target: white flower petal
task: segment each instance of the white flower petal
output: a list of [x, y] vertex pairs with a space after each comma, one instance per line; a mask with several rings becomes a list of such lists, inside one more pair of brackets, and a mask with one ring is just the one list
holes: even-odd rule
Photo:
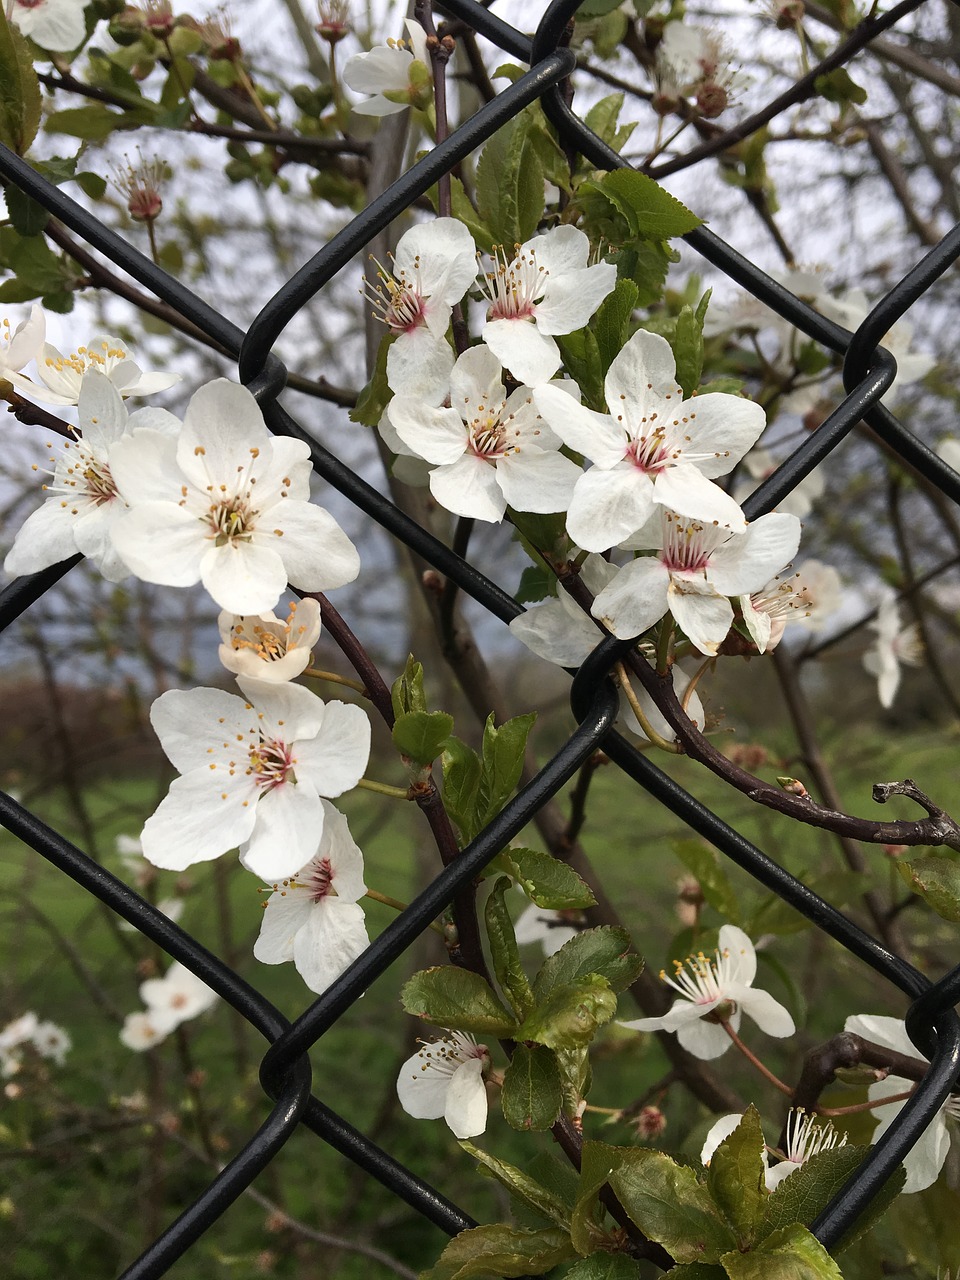
[[506, 500], [498, 483], [496, 468], [484, 459], [472, 453], [465, 453], [459, 460], [450, 465], [437, 467], [430, 475], [429, 483], [432, 494], [443, 507], [456, 515], [493, 522], [501, 522], [506, 509]]
[[623, 464], [606, 471], [594, 466], [578, 479], [568, 511], [567, 530], [574, 542], [585, 550], [599, 553], [616, 546], [635, 533], [645, 524], [654, 508], [655, 488], [650, 476], [645, 472], [629, 464]]
[[554, 338], [540, 333], [533, 321], [522, 318], [487, 321], [480, 336], [498, 358], [503, 366], [511, 372], [517, 381], [532, 387], [549, 381], [560, 367], [562, 357]]
[[482, 1078], [483, 1062], [478, 1058], [470, 1058], [454, 1071], [446, 1094], [444, 1118], [457, 1139], [466, 1139], [480, 1135], [485, 1131], [488, 1109], [485, 1085]]
[[363, 953], [370, 943], [362, 909], [358, 904], [344, 901], [337, 897], [327, 897], [313, 907], [303, 927], [298, 931], [294, 940], [294, 959], [295, 967], [309, 989], [320, 994]]

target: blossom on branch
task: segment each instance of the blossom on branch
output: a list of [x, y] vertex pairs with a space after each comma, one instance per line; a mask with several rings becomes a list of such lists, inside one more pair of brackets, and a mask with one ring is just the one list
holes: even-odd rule
[[378, 317], [396, 337], [387, 352], [387, 380], [391, 390], [398, 394], [429, 397], [438, 404], [446, 394], [455, 355], [445, 338], [450, 322], [451, 308], [462, 299], [476, 277], [476, 253], [473, 238], [465, 226], [456, 219], [443, 217], [411, 228], [398, 241], [391, 272], [377, 263], [379, 284], [366, 290]]
[[218, 619], [221, 642], [218, 652], [223, 667], [235, 674], [269, 682], [286, 682], [297, 678], [310, 665], [311, 649], [318, 639], [321, 631], [320, 607], [317, 601], [307, 598], [297, 603], [290, 603], [287, 621], [280, 620], [273, 612], [253, 615], [238, 615], [222, 611]]
[[336, 701], [326, 703], [302, 686], [239, 679], [244, 698], [216, 689], [170, 690], [160, 696], [151, 708], [151, 720], [166, 754], [181, 774], [145, 825], [141, 837], [145, 857], [156, 866], [179, 871], [238, 847], [245, 866], [271, 883], [298, 872], [316, 852], [324, 824], [323, 798], [334, 798], [357, 784], [366, 766], [370, 742], [370, 723], [362, 709]]
[[67, 52], [76, 49], [84, 39], [86, 32], [84, 11], [87, 0], [9, 0], [6, 9], [8, 19], [26, 36], [43, 49], [58, 52]]
[[359, 900], [365, 896], [362, 853], [351, 836], [346, 819], [333, 805], [321, 800], [324, 815], [321, 840], [312, 858], [298, 872], [276, 884], [265, 902], [260, 932], [254, 947], [254, 957], [266, 964], [280, 964], [291, 960], [310, 991], [322, 993], [370, 944]]
[[566, 335], [584, 326], [616, 284], [616, 267], [604, 262], [588, 265], [590, 245], [586, 234], [571, 225], [562, 225], [516, 246], [514, 256], [508, 259], [502, 247], [494, 258], [493, 269], [483, 276], [481, 284], [490, 301], [481, 337], [517, 381], [533, 386], [550, 380], [561, 365], [561, 355], [553, 335]]
[[310, 451], [306, 441], [271, 436], [251, 392], [223, 378], [199, 388], [189, 403], [181, 433], [177, 439], [147, 430], [137, 431], [114, 447], [110, 459], [114, 480], [131, 508], [113, 530], [114, 547], [132, 572], [145, 581], [182, 588], [201, 582], [221, 609], [241, 615], [270, 612], [290, 580], [306, 591], [325, 591], [353, 581], [359, 572], [359, 557], [353, 545], [330, 514], [309, 502]]
[[530, 388], [522, 387], [507, 397], [502, 380], [502, 364], [489, 348], [481, 344], [461, 354], [450, 376], [451, 407], [434, 408], [410, 396], [395, 396], [390, 405], [389, 421], [399, 438], [414, 454], [436, 465], [428, 477], [432, 494], [443, 507], [457, 515], [495, 522], [502, 520], [508, 505], [520, 512], [556, 513], [566, 509], [581, 469], [559, 452], [560, 442], [536, 411]]
[[219, 997], [209, 986], [178, 961], [174, 961], [163, 977], [147, 979], [140, 985], [139, 992], [149, 1014], [172, 1020], [174, 1026], [194, 1018], [211, 1008]]
[[829, 616], [839, 607], [841, 600], [840, 576], [836, 569], [819, 561], [810, 559], [796, 572], [778, 574], [760, 590], [748, 595], [741, 595], [739, 601], [745, 626], [760, 653], [771, 651], [778, 645], [787, 626], [796, 623], [813, 632], [821, 630]]
[[358, 114], [380, 117], [400, 112], [410, 105], [423, 109], [430, 103], [432, 91], [432, 78], [426, 32], [418, 22], [408, 18], [405, 22], [408, 35], [406, 40], [387, 40], [386, 44], [374, 46], [369, 52], [354, 55], [343, 66], [342, 81], [354, 91], [370, 95], [364, 102], [352, 104], [352, 109]]
[[663, 337], [640, 330], [631, 337], [611, 364], [604, 383], [609, 414], [601, 414], [585, 407], [553, 385], [538, 387], [534, 398], [541, 413], [564, 443], [591, 460], [594, 465], [579, 479], [568, 512], [567, 529], [574, 542], [588, 551], [603, 552], [633, 536], [650, 518], [659, 503], [685, 516], [741, 531], [746, 521], [737, 503], [712, 480], [731, 471], [764, 430], [765, 414], [760, 406], [739, 396], [712, 392], [685, 400], [676, 380], [675, 356]]
[[0, 379], [8, 378], [10, 373], [17, 373], [28, 363], [37, 357], [44, 344], [45, 336], [45, 317], [41, 308], [34, 303], [29, 317], [20, 323], [12, 333], [10, 323], [5, 317], [0, 322]]
[[483, 1072], [490, 1060], [487, 1046], [479, 1043], [469, 1034], [451, 1031], [439, 1040], [427, 1043], [403, 1064], [397, 1082], [398, 1098], [404, 1110], [414, 1118], [444, 1119], [456, 1137], [462, 1139], [478, 1136], [485, 1131], [488, 1107]]
[[149, 396], [167, 389], [180, 382], [182, 376], [175, 373], [143, 372], [118, 339], [107, 336], [97, 336], [86, 346], [80, 346], [75, 352], [65, 355], [45, 341], [35, 359], [41, 385], [19, 373], [8, 375], [16, 387], [44, 404], [63, 406], [78, 404], [85, 380], [92, 372], [106, 376], [122, 398]]
[[[822, 1121], [814, 1115], [806, 1113], [803, 1108], [791, 1108], [786, 1125], [787, 1149], [782, 1160], [771, 1166], [765, 1149], [763, 1153], [764, 1177], [767, 1191], [771, 1192], [785, 1179], [810, 1159], [824, 1151], [842, 1147], [847, 1144], [847, 1135], [838, 1133], [830, 1120]], [[717, 1120], [708, 1133], [700, 1155], [701, 1163], [707, 1168], [720, 1144], [735, 1131], [743, 1118], [740, 1113], [732, 1113]]]
[[900, 613], [896, 596], [892, 592], [884, 596], [875, 618], [868, 625], [876, 634], [876, 638], [863, 657], [863, 666], [869, 674], [877, 678], [880, 704], [886, 709], [892, 706], [901, 678], [900, 665], [915, 667], [922, 665], [923, 649], [918, 624], [901, 625]]
[[727, 1021], [735, 1033], [739, 1031], [742, 1014], [747, 1013], [765, 1034], [780, 1038], [795, 1034], [795, 1025], [790, 1013], [767, 992], [753, 988], [756, 971], [756, 952], [748, 936], [739, 927], [727, 924], [719, 930], [719, 945], [712, 960], [702, 952], [687, 958], [686, 962], [675, 961], [673, 978], [662, 971], [659, 977], [679, 993], [679, 997], [666, 1015], [623, 1022], [624, 1027], [645, 1032], [664, 1031], [677, 1033], [679, 1043], [696, 1058], [708, 1060], [722, 1056], [733, 1043], [722, 1024]]
[[614, 635], [626, 639], [641, 635], [669, 611], [693, 645], [705, 655], [716, 654], [735, 617], [729, 598], [759, 591], [775, 572], [781, 570], [798, 550], [801, 524], [794, 515], [772, 512], [751, 523], [743, 533], [734, 533], [714, 525], [686, 519], [675, 512], [662, 509], [633, 542], [635, 547], [654, 548], [654, 556], [642, 556], [627, 563], [595, 599], [592, 611]]
[[[926, 1129], [904, 1158], [903, 1163], [907, 1176], [903, 1190], [905, 1194], [921, 1191], [936, 1181], [945, 1163], [951, 1144], [951, 1137], [946, 1121], [960, 1121], [960, 1099], [951, 1093]], [[881, 1015], [852, 1015], [845, 1020], [844, 1030], [895, 1052], [926, 1061], [908, 1036], [903, 1020]], [[889, 1073], [884, 1079], [872, 1083], [868, 1089], [868, 1101], [878, 1103], [882, 1098], [908, 1093], [916, 1086], [914, 1081]], [[894, 1122], [905, 1104], [906, 1098], [877, 1107], [878, 1123], [871, 1140], [875, 1145]]]

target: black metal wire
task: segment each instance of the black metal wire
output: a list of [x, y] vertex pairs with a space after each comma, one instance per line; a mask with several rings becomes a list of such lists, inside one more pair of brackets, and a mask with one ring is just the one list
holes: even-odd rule
[[[475, 1224], [469, 1216], [360, 1133], [312, 1093], [308, 1052], [361, 995], [560, 788], [598, 745], [637, 785], [912, 1001], [906, 1022], [908, 1034], [932, 1066], [890, 1128], [812, 1227], [827, 1247], [836, 1243], [873, 1199], [943, 1104], [960, 1073], [960, 965], [934, 982], [895, 954], [731, 827], [612, 729], [619, 701], [607, 674], [630, 644], [610, 638], [601, 641], [574, 678], [570, 700], [580, 726], [533, 780], [323, 994], [291, 1024], [259, 992], [183, 930], [12, 798], [0, 791], [0, 824], [195, 973], [263, 1035], [268, 1044], [261, 1063], [261, 1084], [274, 1105], [239, 1153], [123, 1275], [133, 1280], [160, 1278], [246, 1188], [302, 1124], [450, 1235]], [[361, 510], [504, 623], [523, 611], [509, 594], [401, 511], [319, 442], [278, 401], [287, 370], [271, 350], [290, 320], [376, 236], [457, 163], [533, 101], [539, 100], [565, 146], [604, 170], [625, 166], [621, 157], [587, 128], [565, 99], [562, 84], [576, 62], [563, 43], [579, 0], [552, 0], [532, 39], [472, 0], [445, 0], [438, 7], [532, 68], [419, 161], [296, 272], [267, 302], [245, 332], [113, 232], [5, 147], [0, 146], [0, 178], [29, 195], [85, 241], [237, 358], [239, 378], [256, 393], [271, 431], [307, 440], [317, 473]], [[861, 423], [952, 500], [960, 505], [960, 478], [881, 403], [896, 377], [895, 359], [881, 346], [885, 334], [960, 256], [960, 228], [954, 228], [887, 293], [853, 335], [818, 313], [705, 227], [685, 237], [692, 249], [829, 351], [843, 355], [844, 400], [743, 504], [750, 520], [772, 509]], [[76, 557], [14, 583], [0, 592], [0, 632], [12, 624], [80, 560]], [[889, 27], [920, 0], [906, 0], [883, 17]]]

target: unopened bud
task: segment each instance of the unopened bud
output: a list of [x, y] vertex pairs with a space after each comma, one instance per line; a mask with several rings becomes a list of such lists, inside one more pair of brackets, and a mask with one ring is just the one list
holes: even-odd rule
[[719, 84], [713, 81], [708, 81], [699, 87], [696, 98], [696, 103], [701, 115], [706, 119], [713, 119], [720, 115], [726, 108], [729, 102], [727, 91]]
[[783, 790], [789, 794], [802, 798], [809, 798], [809, 794], [805, 786], [802, 782], [795, 778], [787, 776], [777, 776], [777, 782]]
[[656, 114], [662, 117], [669, 115], [676, 111], [679, 105], [679, 98], [674, 95], [666, 93], [661, 91], [654, 93], [651, 99], [651, 105]]
[[634, 1119], [634, 1125], [638, 1134], [643, 1140], [651, 1141], [660, 1137], [667, 1127], [667, 1120], [661, 1109], [654, 1105], [645, 1105]]
[[324, 40], [331, 45], [337, 44], [349, 34], [350, 29], [348, 0], [319, 0], [318, 8], [319, 20], [315, 27], [318, 34]]
[[803, 0], [783, 0], [775, 5], [775, 22], [778, 29], [783, 30], [792, 28], [800, 24], [805, 16], [806, 11]]
[[144, 26], [149, 33], [161, 41], [169, 38], [176, 26], [176, 20], [170, 0], [146, 0], [144, 18]]

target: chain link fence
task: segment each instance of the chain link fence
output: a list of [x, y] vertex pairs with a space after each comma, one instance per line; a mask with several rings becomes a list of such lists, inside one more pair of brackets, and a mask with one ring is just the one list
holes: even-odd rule
[[[254, 1180], [302, 1125], [451, 1236], [475, 1224], [461, 1209], [342, 1119], [312, 1088], [308, 1052], [352, 1005], [600, 747], [644, 791], [913, 1001], [906, 1023], [912, 1040], [930, 1060], [930, 1068], [899, 1116], [811, 1228], [827, 1248], [836, 1243], [878, 1192], [944, 1103], [960, 1071], [960, 965], [932, 981], [807, 887], [704, 805], [613, 730], [619, 698], [607, 675], [632, 645], [612, 638], [601, 642], [573, 680], [571, 702], [579, 727], [538, 774], [383, 932], [362, 956], [292, 1024], [262, 995], [196, 940], [8, 795], [0, 792], [0, 820], [7, 829], [207, 983], [265, 1038], [260, 1077], [273, 1108], [242, 1149], [177, 1220], [122, 1274], [132, 1280], [160, 1277]], [[294, 274], [265, 304], [246, 332], [230, 322], [5, 148], [0, 148], [0, 174], [235, 357], [240, 380], [254, 392], [272, 431], [308, 441], [316, 471], [362, 511], [505, 625], [523, 609], [501, 588], [416, 523], [314, 440], [280, 401], [287, 371], [271, 351], [291, 319], [380, 233], [450, 170], [537, 98], [566, 148], [606, 171], [624, 165], [622, 158], [587, 128], [568, 103], [565, 86], [576, 59], [564, 45], [578, 0], [552, 0], [532, 40], [473, 0], [444, 0], [443, 9], [531, 68], [409, 169]], [[685, 236], [690, 248], [830, 352], [843, 353], [844, 400], [742, 506], [749, 520], [770, 511], [863, 422], [884, 446], [959, 504], [960, 478], [879, 402], [894, 380], [897, 365], [880, 340], [960, 255], [960, 231], [957, 226], [890, 290], [853, 335], [826, 319], [704, 227]], [[10, 584], [0, 596], [0, 630], [9, 627], [75, 566], [79, 557]], [[922, 0], [903, 0], [871, 28], [871, 39], [920, 7]], [[844, 66], [866, 43], [857, 28], [830, 58], [832, 66]], [[779, 110], [780, 100], [738, 125], [735, 136], [745, 138]], [[706, 155], [732, 143], [728, 132], [720, 144], [698, 148]]]

